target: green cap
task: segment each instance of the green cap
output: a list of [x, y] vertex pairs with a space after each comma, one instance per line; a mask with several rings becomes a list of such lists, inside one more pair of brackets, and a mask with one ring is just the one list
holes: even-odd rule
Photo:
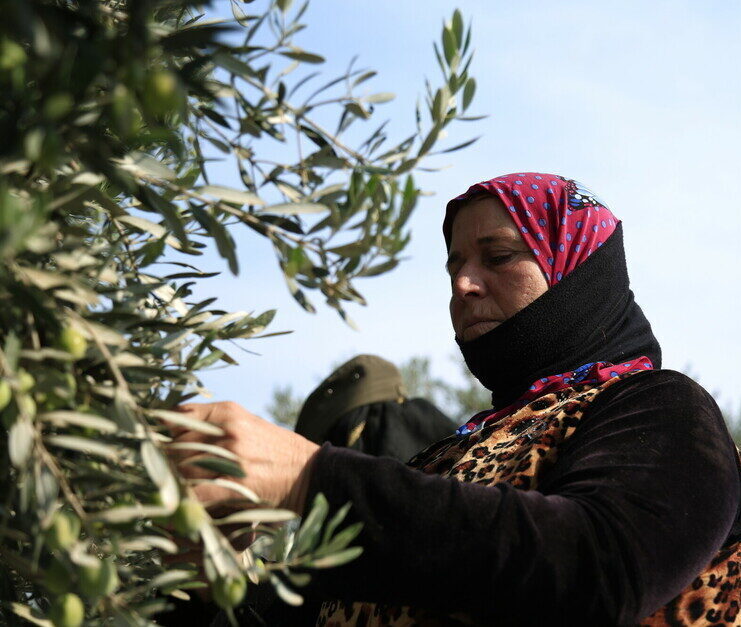
[[297, 420], [295, 431], [313, 442], [322, 443], [331, 428], [339, 418], [350, 410], [372, 403], [388, 401], [403, 401], [405, 394], [400, 371], [391, 362], [374, 355], [359, 355], [341, 365], [326, 378], [306, 399]]

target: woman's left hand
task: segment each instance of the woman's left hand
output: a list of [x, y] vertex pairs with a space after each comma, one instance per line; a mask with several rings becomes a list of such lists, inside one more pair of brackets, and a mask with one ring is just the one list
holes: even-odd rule
[[[228, 477], [233, 481], [237, 481], [254, 492], [262, 499], [280, 507], [302, 514], [308, 489], [311, 462], [319, 448], [316, 444], [293, 432], [269, 422], [251, 413], [235, 402], [219, 402], [207, 404], [186, 404], [179, 407], [178, 411], [185, 413], [190, 417], [209, 422], [221, 428], [225, 434], [221, 436], [212, 436], [178, 426], [171, 426], [175, 443], [192, 442], [202, 442], [223, 447], [236, 455], [246, 476], [242, 478]], [[200, 453], [191, 450], [171, 449], [169, 455], [177, 461], [180, 472], [187, 479], [214, 478], [214, 473], [199, 467], [184, 462]], [[216, 485], [203, 483], [195, 486], [193, 491], [201, 501], [206, 502], [234, 499], [236, 495], [234, 491]]]

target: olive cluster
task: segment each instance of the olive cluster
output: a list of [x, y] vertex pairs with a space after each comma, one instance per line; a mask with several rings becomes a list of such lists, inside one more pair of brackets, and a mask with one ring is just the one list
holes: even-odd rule
[[42, 576], [42, 583], [53, 599], [48, 617], [55, 627], [79, 627], [84, 620], [85, 608], [82, 598], [93, 604], [99, 599], [115, 592], [120, 583], [114, 559], [110, 557], [100, 559], [97, 555], [85, 554], [72, 556], [71, 550], [79, 540], [81, 524], [79, 518], [71, 512], [62, 510], [55, 513], [51, 523], [44, 533], [44, 542], [50, 554]]

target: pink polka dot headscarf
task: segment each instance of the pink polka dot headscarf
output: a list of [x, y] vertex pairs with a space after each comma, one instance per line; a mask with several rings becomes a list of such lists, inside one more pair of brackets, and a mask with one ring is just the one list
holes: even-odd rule
[[[448, 202], [442, 230], [449, 249], [453, 222], [461, 202], [481, 193], [493, 195], [501, 201], [516, 225], [523, 239], [530, 248], [547, 280], [549, 287], [553, 287], [583, 262], [613, 234], [619, 221], [605, 204], [592, 192], [576, 181], [557, 175], [542, 173], [517, 173], [497, 177], [471, 186], [465, 193]], [[648, 357], [643, 356], [618, 364], [601, 361], [583, 364], [569, 372], [555, 373], [536, 380], [520, 398], [509, 406], [496, 410], [486, 410], [477, 414], [457, 430], [458, 435], [466, 435], [498, 420], [542, 395], [564, 389], [576, 384], [597, 384], [629, 372], [652, 369], [653, 365]]]
[[561, 176], [543, 173], [520, 173], [501, 176], [473, 185], [463, 194], [448, 202], [443, 228], [446, 242], [449, 247], [453, 221], [461, 202], [479, 193], [489, 193], [498, 198], [508, 210], [523, 239], [532, 251], [548, 282], [550, 288], [578, 266], [606, 241], [616, 228], [618, 220], [598, 197], [578, 182]]

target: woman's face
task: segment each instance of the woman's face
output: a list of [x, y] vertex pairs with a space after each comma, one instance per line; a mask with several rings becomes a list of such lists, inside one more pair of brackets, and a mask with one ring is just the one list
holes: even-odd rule
[[499, 200], [494, 197], [484, 197], [471, 201], [459, 209], [452, 225], [451, 242], [447, 266], [451, 278], [452, 292], [450, 307], [451, 317], [456, 336], [460, 341], [470, 341], [491, 330], [531, 303], [548, 289], [547, 281], [528, 246], [521, 238], [516, 226]]

